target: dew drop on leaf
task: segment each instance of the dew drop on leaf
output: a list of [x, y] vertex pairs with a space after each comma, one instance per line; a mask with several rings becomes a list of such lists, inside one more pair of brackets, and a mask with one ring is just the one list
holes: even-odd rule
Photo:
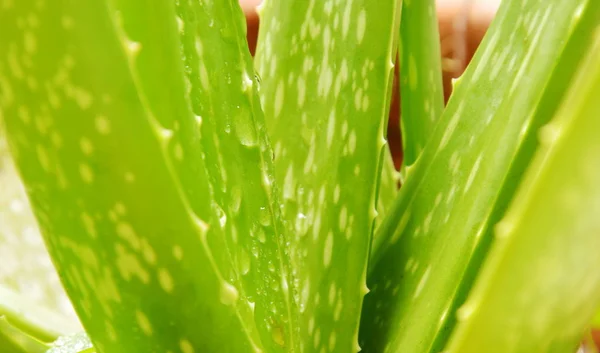
[[236, 136], [242, 145], [249, 147], [254, 147], [258, 145], [258, 139], [256, 131], [252, 117], [249, 111], [243, 109], [239, 114], [236, 120], [235, 130]]
[[273, 327], [272, 332], [273, 341], [280, 346], [283, 347], [285, 346], [285, 340], [283, 330], [281, 326], [277, 325]]
[[224, 281], [223, 281], [221, 285], [220, 294], [220, 298], [222, 303], [228, 305], [232, 305], [236, 303], [239, 297], [239, 293], [236, 287], [231, 284], [231, 283]]
[[260, 209], [259, 220], [260, 224], [261, 224], [264, 226], [269, 226], [271, 223], [271, 216], [269, 210], [265, 207], [261, 207]]
[[247, 251], [243, 250], [240, 253], [240, 267], [242, 275], [245, 275], [249, 273], [250, 269], [251, 262], [250, 260], [250, 256]]
[[258, 227], [257, 230], [257, 235], [258, 239], [261, 243], [265, 243], [266, 241], [266, 235], [264, 230], [260, 227]]

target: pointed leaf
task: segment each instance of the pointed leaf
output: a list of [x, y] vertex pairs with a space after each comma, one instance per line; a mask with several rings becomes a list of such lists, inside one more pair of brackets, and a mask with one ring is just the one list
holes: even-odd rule
[[597, 135], [600, 130], [600, 103], [596, 94], [600, 89], [600, 29], [595, 28], [595, 43], [585, 64], [580, 68], [578, 77], [556, 117], [539, 132], [541, 145], [505, 218], [496, 226], [495, 241], [474, 288], [467, 301], [459, 311], [459, 323], [446, 351], [450, 353], [489, 352], [515, 353], [520, 352], [565, 352], [574, 351], [589, 323], [600, 299], [600, 257], [596, 256], [600, 244], [600, 183], [600, 140]]
[[525, 3], [518, 1], [505, 1], [476, 56], [460, 81], [434, 133], [403, 187], [391, 215], [380, 228], [383, 239], [379, 248], [374, 249], [369, 284], [372, 291], [365, 301], [361, 337], [369, 351], [380, 352], [386, 349], [392, 352], [440, 351], [455, 321], [452, 313], [464, 298], [489, 243], [491, 226], [501, 217], [536, 146], [532, 139], [538, 126], [548, 121], [569, 84], [579, 60], [588, 47], [590, 32], [581, 29], [588, 28], [597, 10], [590, 0], [548, 2], [535, 0]]
[[282, 188], [284, 218], [290, 226], [292, 258], [297, 275], [300, 309], [300, 335], [304, 351], [357, 351], [357, 332], [362, 299], [365, 293], [366, 264], [376, 210], [378, 186], [386, 146], [384, 136], [389, 104], [400, 9], [396, 0], [374, 1], [365, 0], [347, 1], [271, 1], [263, 2], [261, 10], [261, 27], [256, 58], [256, 68], [262, 80], [260, 94], [274, 148], [275, 175]]

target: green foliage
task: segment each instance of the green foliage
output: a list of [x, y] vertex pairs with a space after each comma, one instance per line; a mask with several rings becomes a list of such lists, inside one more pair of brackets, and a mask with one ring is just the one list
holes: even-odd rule
[[[379, 1], [377, 6], [369, 6], [370, 1], [310, 1], [284, 2], [268, 0], [261, 7], [261, 30], [256, 58], [256, 69], [262, 80], [260, 92], [273, 146], [276, 181], [282, 186], [283, 215], [289, 227], [292, 261], [297, 280], [300, 315], [300, 336], [302, 349], [312, 351], [358, 351], [358, 322], [363, 297], [367, 291], [365, 280], [370, 240], [376, 214], [378, 182], [385, 148], [385, 120], [388, 110], [396, 48], [395, 35], [399, 21], [400, 10], [396, 0]], [[394, 183], [388, 183], [386, 189], [394, 189]]]
[[[370, 267], [368, 284], [372, 291], [366, 298], [362, 324], [361, 341], [369, 351], [429, 352], [441, 350], [455, 322], [453, 313], [464, 298], [488, 246], [491, 229], [503, 214], [505, 201], [510, 198], [536, 146], [529, 143], [530, 137], [537, 135], [537, 128], [551, 118], [566, 86], [577, 66], [556, 67], [562, 55], [571, 57], [579, 52], [566, 49], [574, 28], [587, 25], [580, 19], [597, 13], [598, 5], [582, 0], [557, 2], [551, 7], [544, 1], [504, 2], [474, 60], [460, 80], [436, 129], [403, 187], [389, 216], [380, 229], [379, 248], [375, 248]], [[587, 43], [590, 34], [576, 32], [575, 40]], [[561, 80], [549, 81], [554, 72]], [[502, 67], [506, 79], [498, 79]], [[536, 86], [528, 86], [525, 82], [537, 82]], [[526, 153], [521, 153], [522, 146], [527, 146]], [[590, 48], [583, 44], [579, 51]]]
[[[593, 97], [600, 87], [599, 35], [600, 5], [592, 0], [506, 0], [481, 47], [443, 112], [434, 1], [360, 0], [265, 1], [260, 8], [261, 29], [255, 63], [246, 47], [244, 18], [236, 0], [172, 0], [8, 1], [0, 4], [0, 121], [40, 230], [61, 281], [87, 333], [63, 336], [50, 347], [43, 343], [79, 329], [62, 305], [62, 290], [45, 278], [48, 265], [0, 273], [0, 351], [12, 353], [139, 352], [197, 353], [354, 352], [362, 349], [367, 352], [555, 352], [574, 349], [600, 301], [600, 279], [596, 273], [599, 225], [594, 215], [600, 212], [598, 116], [600, 107]], [[0, 254], [17, 253], [49, 264], [40, 242], [28, 244], [22, 228], [37, 229], [26, 215], [7, 212], [17, 199], [24, 210], [29, 209], [0, 139]], [[411, 173], [397, 195], [397, 179], [385, 138], [393, 71], [399, 38], [401, 43], [404, 154]], [[21, 282], [43, 285], [46, 298], [40, 301], [22, 295]]]
[[596, 28], [593, 32], [595, 44], [589, 49], [589, 56], [581, 67], [564, 103], [553, 120], [540, 130], [540, 146], [504, 219], [496, 225], [496, 239], [475, 286], [467, 301], [458, 312], [460, 322], [447, 349], [449, 353], [481, 352], [480, 347], [488, 347], [486, 352], [573, 352], [590, 321], [600, 297], [600, 273], [588, 270], [600, 267], [600, 257], [596, 255], [600, 244], [600, 221], [597, 216], [600, 212], [600, 142], [598, 135], [600, 129], [600, 104], [597, 94], [600, 89], [600, 31]]
[[[289, 313], [277, 311], [286, 295], [285, 263], [275, 261], [276, 255], [286, 253], [278, 230], [278, 202], [269, 198], [271, 178], [262, 158], [268, 150], [264, 136], [252, 121], [262, 118], [253, 107], [253, 74], [244, 71], [234, 78], [218, 76], [222, 87], [238, 97], [223, 94], [201, 97], [207, 114], [191, 102], [186, 93], [195, 83], [187, 84], [179, 43], [182, 19], [178, 20], [175, 6], [169, 1], [156, 2], [151, 8], [134, 1], [104, 2], [96, 1], [91, 3], [63, 2], [50, 8], [26, 2], [2, 12], [3, 46], [36, 68], [32, 77], [9, 65], [21, 65], [10, 60], [2, 62], [5, 94], [2, 108], [16, 163], [29, 190], [29, 196], [54, 261], [83, 324], [99, 351], [130, 351], [224, 349], [232, 351], [257, 350], [286, 343], [291, 330], [284, 325]], [[228, 65], [251, 66], [243, 35], [241, 10], [230, 5], [236, 16], [224, 16], [222, 23], [197, 22], [198, 30], [217, 30]], [[237, 112], [231, 141], [215, 139], [217, 114], [209, 105]], [[19, 17], [35, 17], [34, 47], [10, 39], [20, 37]], [[245, 149], [222, 163], [217, 144], [234, 141]], [[196, 20], [213, 15], [199, 4], [186, 11]], [[214, 85], [212, 79], [200, 73], [201, 84]], [[241, 278], [250, 271], [255, 280]], [[194, 34], [194, 24], [189, 22], [187, 30]], [[204, 72], [218, 73], [217, 68], [209, 67]], [[200, 41], [193, 46], [202, 55]], [[226, 169], [239, 164], [238, 171]], [[244, 244], [233, 248], [238, 239]]]

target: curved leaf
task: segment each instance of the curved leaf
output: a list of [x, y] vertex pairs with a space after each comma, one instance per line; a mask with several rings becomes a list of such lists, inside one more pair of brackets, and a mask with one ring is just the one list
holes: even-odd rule
[[[233, 0], [214, 10], [216, 25], [199, 19], [197, 31], [208, 47], [219, 44], [229, 67], [218, 66], [201, 54], [194, 70], [200, 70], [200, 84], [216, 88], [209, 94], [189, 95], [188, 77], [181, 55], [181, 32], [186, 24], [171, 1], [144, 2], [121, 0], [93, 2], [56, 1], [51, 7], [37, 2], [17, 2], [0, 12], [0, 44], [10, 53], [0, 61], [0, 74], [3, 93], [0, 107], [5, 118], [12, 151], [26, 185], [35, 214], [68, 293], [98, 352], [204, 351], [249, 352], [287, 344], [287, 326], [278, 321], [291, 315], [270, 311], [284, 306], [286, 283], [282, 232], [276, 231], [278, 201], [272, 197], [267, 143], [260, 129], [260, 115], [248, 71], [239, 71], [250, 66], [249, 55], [244, 43], [241, 10]], [[223, 111], [232, 113], [230, 128], [238, 137], [226, 138], [227, 128], [219, 120]], [[248, 189], [238, 190], [235, 185], [242, 177], [249, 181]], [[190, 15], [209, 9], [196, 4]], [[219, 89], [232, 95], [219, 95]], [[209, 108], [197, 110], [199, 104]]]

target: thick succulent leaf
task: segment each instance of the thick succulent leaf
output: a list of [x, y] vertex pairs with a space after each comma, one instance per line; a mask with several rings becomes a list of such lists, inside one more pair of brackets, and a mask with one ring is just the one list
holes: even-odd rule
[[[531, 143], [532, 131], [551, 117], [576, 67], [571, 61], [578, 61], [589, 40], [589, 32], [576, 30], [590, 24], [580, 19], [595, 16], [598, 6], [587, 0], [548, 2], [535, 0], [525, 3], [518, 1], [505, 1], [472, 63], [459, 83], [439, 124], [401, 191], [391, 215], [380, 228], [383, 239], [374, 251], [369, 281], [370, 292], [365, 301], [361, 337], [365, 349], [374, 352], [387, 350], [391, 352], [427, 352], [441, 349], [455, 320], [452, 310], [462, 301], [489, 243], [490, 228], [503, 212], [502, 207], [510, 198], [536, 145]], [[570, 37], [582, 40], [571, 45]]]
[[443, 111], [444, 101], [442, 82], [441, 53], [435, 0], [403, 0], [402, 5], [402, 12], [400, 49], [401, 79], [400, 84], [402, 97], [401, 102], [401, 127], [403, 147], [403, 164], [408, 167], [415, 162], [431, 135]]
[[505, 217], [496, 227], [494, 243], [469, 299], [458, 311], [459, 323], [446, 350], [450, 353], [488, 352], [492, 353], [543, 352], [567, 352], [575, 350], [591, 320], [600, 298], [600, 258], [597, 253], [600, 243], [600, 151], [600, 140], [597, 135], [600, 130], [600, 102], [597, 95], [600, 90], [600, 27], [595, 27], [595, 43], [565, 101], [554, 119], [540, 130], [540, 148], [526, 174], [523, 182]]
[[290, 230], [291, 254], [298, 281], [297, 286], [300, 310], [300, 334], [304, 351], [325, 351], [348, 352], [357, 350], [357, 332], [362, 299], [366, 291], [365, 281], [367, 260], [374, 221], [382, 159], [386, 145], [384, 137], [393, 70], [393, 59], [396, 49], [400, 7], [396, 0], [317, 1], [271, 1], [264, 2], [260, 11], [261, 27], [256, 58], [256, 68], [262, 79], [260, 93], [274, 150], [276, 179], [282, 187], [283, 213]]
[[214, 186], [212, 193], [217, 204], [231, 206], [223, 209], [221, 219], [233, 260], [240, 275], [244, 291], [242, 295], [254, 306], [254, 314], [264, 348], [268, 351], [288, 351], [297, 349], [298, 321], [298, 307], [290, 287], [294, 281], [290, 265], [287, 237], [281, 217], [279, 191], [272, 179], [272, 150], [269, 144], [263, 115], [260, 105], [253, 65], [245, 38], [245, 24], [243, 15], [235, 0], [218, 2], [179, 1], [177, 5], [186, 76], [190, 84], [188, 92], [194, 114], [202, 119], [202, 135], [211, 137], [202, 140], [210, 180]]
[[[198, 42], [200, 83], [227, 93], [195, 96], [195, 105], [190, 104], [181, 52], [180, 30], [186, 23], [178, 17], [175, 3], [164, 0], [151, 2], [98, 0], [87, 2], [59, 1], [50, 6], [42, 2], [12, 2], [0, 12], [0, 45], [7, 53], [0, 62], [1, 110], [6, 120], [9, 142], [52, 257], [81, 320], [99, 352], [206, 352], [254, 352], [266, 347], [286, 343], [287, 328], [268, 318], [280, 318], [286, 314], [266, 312], [272, 307], [265, 308], [267, 296], [278, 305], [287, 288], [282, 264], [281, 231], [276, 231], [278, 201], [269, 197], [271, 183], [263, 150], [269, 150], [256, 119], [260, 120], [250, 73], [239, 70], [249, 65], [241, 12], [233, 0], [227, 2], [229, 13], [218, 12], [217, 24], [198, 21], [198, 32], [207, 31], [207, 49], [214, 44], [225, 48], [230, 71], [209, 65]], [[216, 122], [224, 111], [231, 112], [230, 127], [237, 138], [224, 139]], [[247, 154], [235, 146], [235, 153], [225, 155], [226, 143], [244, 144]], [[249, 184], [247, 191], [230, 188], [243, 176]], [[202, 116], [196, 110], [198, 103], [209, 107]], [[270, 261], [277, 274], [265, 273]], [[238, 163], [240, 170], [220, 168]], [[251, 143], [254, 130], [259, 141]], [[248, 240], [251, 232], [257, 241]], [[252, 273], [248, 281], [243, 276]]]

